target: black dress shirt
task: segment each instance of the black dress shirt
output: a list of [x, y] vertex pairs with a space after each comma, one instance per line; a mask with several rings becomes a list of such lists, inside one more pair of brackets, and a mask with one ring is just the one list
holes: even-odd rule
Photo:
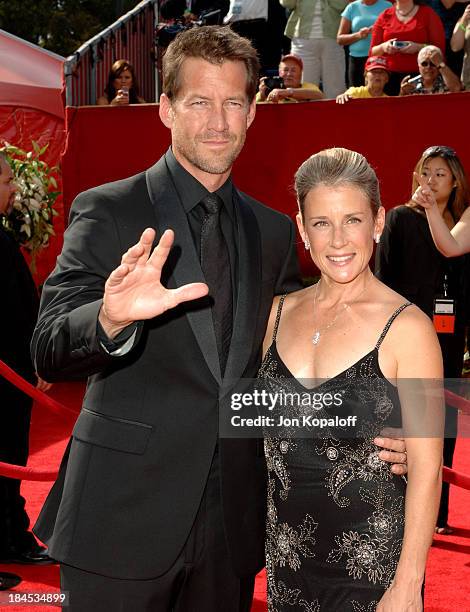
[[[176, 159], [170, 147], [165, 156], [165, 161], [179, 198], [186, 213], [191, 233], [197, 253], [200, 259], [201, 228], [204, 216], [204, 210], [200, 202], [210, 192], [185, 169]], [[231, 177], [215, 192], [223, 200], [223, 206], [220, 215], [220, 220], [223, 234], [227, 244], [230, 260], [233, 300], [233, 316], [235, 317], [238, 281], [238, 230], [234, 202], [234, 190]], [[112, 353], [121, 349], [127, 343], [131, 346], [131, 340], [136, 330], [136, 323], [130, 325], [126, 328], [112, 340], [108, 338], [98, 320], [97, 325], [97, 333], [100, 342], [107, 352]]]
[[[200, 258], [201, 229], [204, 216], [204, 210], [200, 202], [209, 192], [203, 185], [178, 163], [170, 147], [165, 156], [166, 164], [187, 217], [196, 250]], [[231, 177], [215, 192], [223, 200], [223, 206], [220, 215], [220, 219], [222, 230], [228, 249], [230, 261], [234, 310], [236, 305], [237, 290], [238, 250], [238, 230], [234, 202], [234, 190]]]

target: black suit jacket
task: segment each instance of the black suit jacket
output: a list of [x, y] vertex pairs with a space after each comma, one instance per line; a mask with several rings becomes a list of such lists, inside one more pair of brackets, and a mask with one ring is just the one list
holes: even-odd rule
[[[122, 253], [137, 242], [145, 227], [156, 227], [157, 239], [167, 227], [175, 230], [175, 242], [164, 270], [163, 282], [171, 288], [204, 279], [184, 211], [163, 158], [145, 173], [87, 191], [76, 198], [57, 267], [44, 286], [40, 316], [33, 340], [33, 353], [39, 374], [50, 381], [89, 376], [87, 392], [59, 475], [39, 518], [34, 532], [49, 545], [51, 557], [74, 566], [113, 577], [142, 579], [160, 576], [173, 564], [189, 533], [203, 492], [217, 440], [219, 400], [228, 394], [233, 380], [255, 376], [260, 362], [260, 348], [274, 294], [299, 288], [292, 221], [237, 191], [235, 206], [238, 230], [239, 282], [232, 340], [224, 380], [221, 376], [210, 308], [205, 300], [187, 303], [139, 326], [133, 350], [121, 358], [105, 353], [97, 336], [97, 318], [107, 277], [119, 265]], [[222, 439], [219, 444], [222, 498], [227, 537], [234, 568], [241, 575], [256, 572], [263, 564], [265, 465], [259, 441]]]

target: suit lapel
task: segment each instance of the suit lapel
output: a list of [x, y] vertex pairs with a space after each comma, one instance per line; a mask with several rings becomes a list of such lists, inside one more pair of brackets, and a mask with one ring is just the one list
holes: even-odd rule
[[[193, 282], [205, 282], [189, 226], [186, 214], [181, 203], [166, 165], [164, 156], [157, 163], [146, 172], [147, 188], [152, 202], [155, 208], [159, 232], [160, 236], [165, 229], [172, 229], [175, 234], [175, 241], [170, 255], [165, 267], [169, 266], [168, 287], [174, 288]], [[187, 318], [207, 364], [213, 376], [220, 385], [222, 381], [217, 347], [210, 306], [203, 299], [186, 303], [185, 308]]]
[[234, 207], [237, 218], [238, 236], [239, 267], [237, 301], [231, 344], [224, 378], [225, 382], [224, 391], [231, 387], [231, 382], [241, 376], [251, 355], [257, 319], [257, 311], [260, 299], [260, 286], [262, 275], [260, 234], [257, 220], [249, 204], [242, 195], [234, 189]]

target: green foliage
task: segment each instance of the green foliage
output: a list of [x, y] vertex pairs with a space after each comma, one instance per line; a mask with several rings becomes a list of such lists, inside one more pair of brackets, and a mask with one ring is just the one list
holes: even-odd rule
[[48, 245], [50, 236], [54, 235], [53, 222], [53, 217], [58, 214], [54, 209], [55, 202], [60, 192], [57, 191], [57, 182], [55, 176], [57, 168], [51, 168], [40, 158], [46, 150], [48, 145], [41, 148], [33, 141], [33, 151], [27, 152], [7, 143], [0, 149], [6, 156], [12, 168], [15, 182], [18, 188], [11, 213], [7, 217], [2, 216], [0, 221], [3, 227], [17, 242], [31, 253], [34, 272], [34, 262], [37, 252]]
[[12, 34], [64, 56], [70, 55], [82, 44], [111, 24], [120, 16], [133, 8], [138, 2], [134, 0], [0, 0], [0, 28]]

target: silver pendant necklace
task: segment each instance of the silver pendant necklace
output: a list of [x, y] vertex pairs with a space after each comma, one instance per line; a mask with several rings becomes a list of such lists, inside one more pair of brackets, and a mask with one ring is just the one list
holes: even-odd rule
[[[351, 306], [351, 304], [355, 303], [364, 292], [370, 282], [368, 281], [360, 292], [353, 301], [349, 303], [345, 302], [342, 305], [343, 308], [338, 312], [331, 322], [326, 325], [315, 330], [311, 339], [313, 344], [316, 345], [320, 342], [321, 335], [336, 323], [337, 319]], [[317, 296], [320, 280], [315, 287], [315, 291], [313, 307], [314, 313], [316, 309]]]

